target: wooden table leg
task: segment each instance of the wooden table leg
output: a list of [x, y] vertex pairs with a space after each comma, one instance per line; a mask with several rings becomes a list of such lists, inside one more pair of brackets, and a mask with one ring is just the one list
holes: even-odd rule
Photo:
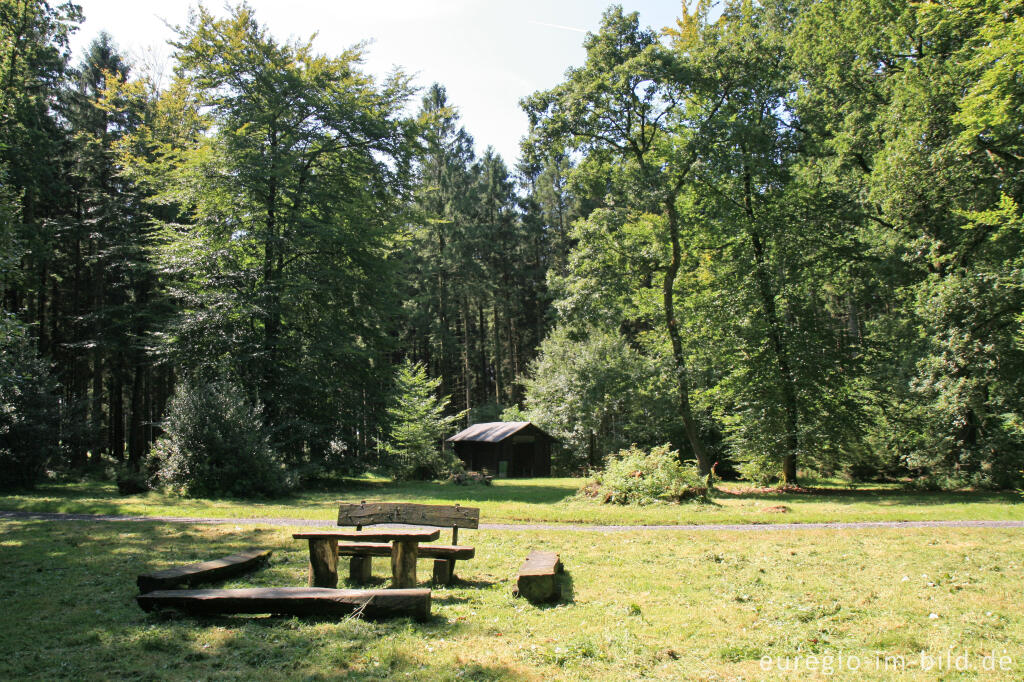
[[338, 557], [338, 543], [336, 538], [309, 538], [309, 573], [308, 584], [312, 587], [336, 588], [338, 583], [337, 567]]
[[391, 561], [393, 578], [392, 583], [392, 588], [413, 588], [417, 585], [416, 564], [418, 552], [418, 540], [397, 540], [392, 543]]

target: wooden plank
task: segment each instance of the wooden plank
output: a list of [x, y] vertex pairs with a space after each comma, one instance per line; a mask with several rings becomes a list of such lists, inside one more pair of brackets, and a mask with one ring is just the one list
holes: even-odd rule
[[137, 596], [136, 600], [140, 607], [147, 612], [162, 608], [170, 608], [197, 615], [238, 614], [278, 614], [308, 616], [342, 616], [354, 613], [370, 618], [385, 618], [397, 616], [410, 616], [419, 620], [427, 620], [430, 614], [431, 594], [430, 589], [389, 589], [353, 590], [321, 588], [252, 588], [233, 590], [160, 590]]
[[[475, 554], [475, 548], [471, 546], [440, 545], [425, 544], [419, 546], [418, 552], [419, 558], [444, 559], [457, 559], [464, 560], [473, 558]], [[391, 555], [391, 545], [387, 543], [353, 543], [351, 544], [338, 544], [338, 551], [340, 556], [364, 557], [385, 557]]]
[[563, 569], [559, 555], [553, 552], [535, 551], [531, 552], [520, 568], [517, 579], [516, 595], [525, 597], [532, 602], [547, 602], [557, 600], [560, 595], [556, 577]]
[[479, 528], [480, 508], [469, 508], [458, 505], [451, 506], [402, 503], [371, 503], [363, 502], [358, 504], [350, 503], [339, 503], [338, 526], [364, 526], [388, 523], [474, 529]]
[[415, 540], [422, 542], [429, 542], [438, 538], [440, 531], [436, 529], [429, 530], [425, 529], [400, 529], [383, 528], [374, 530], [352, 531], [339, 530], [335, 531], [311, 531], [293, 534], [294, 539], [310, 539], [361, 540], [368, 542], [383, 542]]
[[150, 592], [154, 590], [170, 589], [183, 585], [193, 585], [220, 580], [246, 573], [264, 564], [272, 554], [272, 550], [255, 548], [209, 561], [180, 566], [137, 576], [137, 584], [141, 593]]

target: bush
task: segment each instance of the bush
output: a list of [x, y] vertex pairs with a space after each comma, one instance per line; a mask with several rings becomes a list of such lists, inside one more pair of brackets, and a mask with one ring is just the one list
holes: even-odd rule
[[0, 319], [0, 489], [31, 488], [42, 478], [49, 463], [56, 458], [60, 451], [59, 430], [59, 409], [57, 385], [47, 366], [36, 354], [34, 345], [24, 326], [11, 316], [3, 315]]
[[183, 383], [178, 386], [171, 401], [164, 426], [165, 434], [154, 446], [151, 455], [157, 483], [189, 496], [215, 497], [220, 496], [272, 496], [282, 494], [289, 487], [285, 469], [270, 446], [262, 424], [261, 410], [253, 405], [239, 388], [229, 381], [222, 380], [209, 384]]
[[649, 453], [634, 446], [607, 456], [604, 471], [599, 473], [582, 491], [587, 496], [597, 497], [606, 503], [647, 505], [660, 501], [667, 502], [678, 502], [690, 499], [709, 501], [711, 476], [701, 477], [694, 462], [680, 463], [678, 451], [670, 450], [669, 444], [653, 448]]

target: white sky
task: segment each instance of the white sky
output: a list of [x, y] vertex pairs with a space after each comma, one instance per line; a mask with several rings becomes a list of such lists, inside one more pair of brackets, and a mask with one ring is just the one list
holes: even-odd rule
[[[476, 141], [478, 154], [488, 145], [494, 146], [511, 168], [518, 157], [518, 141], [526, 132], [527, 118], [518, 105], [519, 99], [537, 90], [549, 88], [560, 82], [566, 69], [584, 62], [583, 32], [596, 30], [602, 13], [609, 3], [604, 0], [418, 0], [249, 0], [259, 22], [268, 26], [278, 40], [316, 36], [315, 46], [319, 52], [334, 54], [362, 40], [372, 40], [363, 65], [368, 72], [382, 77], [397, 65], [416, 77], [414, 83], [424, 89], [436, 80], [447, 88], [450, 103], [459, 108], [463, 124]], [[122, 50], [136, 61], [148, 53], [165, 62], [171, 50], [165, 43], [174, 34], [166, 24], [184, 24], [194, 0], [78, 0], [86, 19], [72, 39], [76, 64], [84, 48], [102, 29], [111, 34]], [[639, 11], [641, 24], [658, 28], [673, 24], [681, 9], [678, 0], [621, 0], [627, 11]], [[219, 0], [205, 4], [223, 14]], [[414, 108], [420, 103], [417, 95], [413, 100]]]

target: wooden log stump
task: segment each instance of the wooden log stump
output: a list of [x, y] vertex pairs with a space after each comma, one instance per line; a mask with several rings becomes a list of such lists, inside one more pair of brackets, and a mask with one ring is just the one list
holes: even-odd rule
[[395, 540], [392, 544], [391, 562], [392, 566], [392, 587], [397, 589], [408, 588], [413, 588], [417, 585], [416, 564], [418, 549], [418, 540]]
[[454, 567], [455, 561], [447, 559], [435, 559], [433, 565], [433, 571], [432, 580], [435, 585], [450, 585], [454, 578]]
[[535, 551], [531, 552], [520, 568], [517, 579], [516, 595], [524, 597], [532, 602], [538, 603], [556, 601], [560, 596], [556, 575], [562, 572], [563, 568], [558, 553]]
[[337, 566], [338, 557], [337, 546], [337, 539], [328, 537], [312, 537], [308, 538], [309, 546], [309, 576], [308, 583], [310, 587], [336, 588], [338, 583]]
[[349, 564], [349, 581], [355, 584], [364, 584], [370, 581], [372, 574], [372, 557], [368, 556], [351, 556]]
[[419, 620], [426, 620], [430, 617], [431, 593], [429, 589], [380, 590], [362, 590], [314, 588], [249, 588], [251, 589], [169, 590], [155, 591], [136, 597], [137, 603], [145, 611], [168, 608], [199, 615], [238, 614], [280, 614], [306, 616], [339, 616], [354, 614], [369, 618], [384, 618], [398, 616], [410, 616]]

